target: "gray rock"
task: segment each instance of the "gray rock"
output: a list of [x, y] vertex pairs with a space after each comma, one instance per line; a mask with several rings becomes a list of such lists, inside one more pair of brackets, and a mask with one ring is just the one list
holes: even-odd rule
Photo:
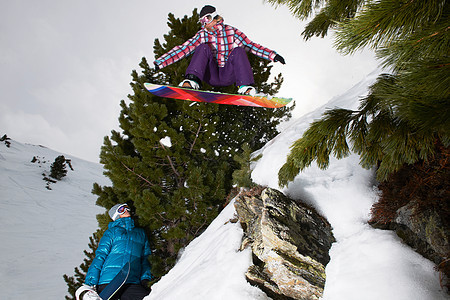
[[415, 200], [397, 210], [396, 214], [395, 221], [387, 224], [382, 224], [374, 223], [372, 226], [379, 229], [385, 229], [394, 230], [401, 239], [407, 244], [416, 250], [420, 254], [438, 264], [447, 259], [448, 259], [450, 250], [449, 239], [450, 239], [449, 230], [445, 220], [442, 220], [440, 214], [432, 209], [423, 210], [419, 210]]
[[441, 285], [447, 287], [447, 292], [450, 293], [448, 286], [450, 285], [449, 278], [450, 236], [449, 231], [449, 220], [443, 220], [442, 215], [433, 208], [422, 209], [415, 200], [411, 200], [408, 204], [402, 207], [396, 211], [396, 216], [394, 221], [386, 224], [372, 223], [371, 225], [375, 228], [387, 230], [393, 230], [403, 241], [417, 252], [426, 258], [432, 261], [437, 265], [440, 272], [441, 281]]
[[249, 282], [258, 286], [273, 299], [319, 299], [322, 295], [325, 282], [325, 267], [330, 259], [328, 251], [335, 240], [332, 234], [330, 224], [312, 208], [298, 201], [289, 198], [280, 192], [273, 189], [267, 188], [259, 195], [250, 196], [242, 195], [237, 198], [235, 205], [239, 220], [244, 230], [244, 236], [241, 248], [252, 247], [254, 265], [249, 268], [246, 275]]

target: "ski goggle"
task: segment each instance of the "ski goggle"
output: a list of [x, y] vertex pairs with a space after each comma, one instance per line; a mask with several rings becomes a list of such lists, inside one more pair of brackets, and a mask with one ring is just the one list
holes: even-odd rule
[[131, 211], [130, 210], [127, 204], [123, 204], [119, 206], [116, 210], [112, 218], [115, 221], [119, 216], [123, 214], [127, 211]]
[[126, 211], [130, 211], [130, 210], [127, 204], [124, 204], [119, 207], [118, 208], [116, 212], [117, 212], [117, 214], [121, 215], [125, 213]]
[[209, 13], [200, 18], [200, 23], [203, 25], [208, 24], [214, 20], [218, 20], [220, 16], [216, 13]]

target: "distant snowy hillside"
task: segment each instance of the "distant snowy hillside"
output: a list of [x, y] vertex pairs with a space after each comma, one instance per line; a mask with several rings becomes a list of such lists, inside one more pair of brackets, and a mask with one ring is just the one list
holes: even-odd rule
[[[10, 139], [10, 148], [4, 142], [0, 143], [0, 206], [1, 216], [0, 241], [0, 287], [2, 300], [34, 300], [63, 299], [67, 292], [67, 287], [62, 277], [64, 274], [73, 275], [73, 269], [81, 263], [84, 257], [83, 250], [87, 248], [90, 236], [97, 228], [96, 214], [103, 213], [103, 209], [95, 205], [96, 196], [91, 193], [93, 183], [110, 184], [108, 179], [102, 174], [103, 170], [100, 164], [88, 162], [63, 154], [66, 158], [71, 160], [74, 171], [68, 170], [67, 176], [60, 181], [50, 185], [51, 190], [47, 189], [41, 173], [50, 171], [50, 166], [60, 154], [45, 147], [25, 144]], [[37, 160], [32, 164], [33, 156]]]
[[[332, 225], [337, 242], [333, 244], [330, 252], [331, 260], [326, 269], [327, 277], [323, 300], [428, 300], [449, 299], [440, 289], [438, 275], [433, 269], [434, 264], [424, 258], [402, 243], [393, 232], [373, 229], [367, 223], [370, 206], [378, 199], [373, 184], [373, 172], [360, 168], [358, 157], [353, 155], [345, 159], [339, 160], [332, 159], [329, 168], [323, 172], [313, 165], [298, 176], [283, 192], [294, 198], [302, 198], [314, 206], [326, 216]], [[202, 299], [215, 300], [230, 299], [237, 300], [268, 299], [264, 294], [246, 282], [244, 272], [252, 263], [249, 249], [242, 252], [238, 251], [242, 234], [241, 225], [227, 222], [235, 213], [234, 207], [230, 204], [209, 227], [203, 234], [188, 245], [179, 261], [172, 270], [153, 286], [153, 292], [144, 300], [155, 300]], [[312, 121], [320, 117], [326, 108], [338, 107], [356, 109], [360, 98], [367, 94], [368, 87], [374, 82], [380, 71], [376, 71], [368, 76], [345, 94], [334, 98], [326, 105], [285, 125], [284, 131], [259, 151], [264, 156], [255, 165], [252, 177], [257, 183], [278, 189], [278, 171], [284, 163], [290, 147], [295, 140], [299, 138]], [[298, 105], [302, 105], [301, 99], [295, 99]]]

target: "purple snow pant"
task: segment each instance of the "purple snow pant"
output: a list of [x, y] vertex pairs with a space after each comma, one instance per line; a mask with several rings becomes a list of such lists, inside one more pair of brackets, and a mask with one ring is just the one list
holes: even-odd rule
[[238, 47], [232, 50], [224, 67], [218, 67], [217, 60], [213, 55], [210, 47], [206, 44], [202, 44], [196, 48], [191, 61], [186, 71], [186, 75], [191, 74], [196, 76], [201, 80], [213, 86], [228, 86], [234, 84], [237, 86], [254, 84], [253, 72], [248, 59], [245, 49]]

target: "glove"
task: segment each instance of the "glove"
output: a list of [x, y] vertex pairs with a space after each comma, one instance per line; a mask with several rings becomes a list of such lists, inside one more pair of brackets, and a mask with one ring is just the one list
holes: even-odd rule
[[155, 68], [155, 71], [158, 71], [160, 69], [158, 65], [157, 66], [155, 62], [154, 64]]
[[149, 292], [151, 292], [151, 286], [148, 284], [150, 284], [150, 280], [146, 279], [142, 280], [141, 281], [141, 285]]
[[81, 287], [76, 290], [75, 295], [76, 299], [84, 299], [97, 300], [101, 300], [101, 299], [96, 292], [96, 290], [94, 286], [90, 286], [85, 284], [84, 283]]
[[278, 54], [277, 54], [274, 59], [274, 62], [279, 62], [283, 64], [284, 66], [285, 62], [285, 61], [283, 57]]

